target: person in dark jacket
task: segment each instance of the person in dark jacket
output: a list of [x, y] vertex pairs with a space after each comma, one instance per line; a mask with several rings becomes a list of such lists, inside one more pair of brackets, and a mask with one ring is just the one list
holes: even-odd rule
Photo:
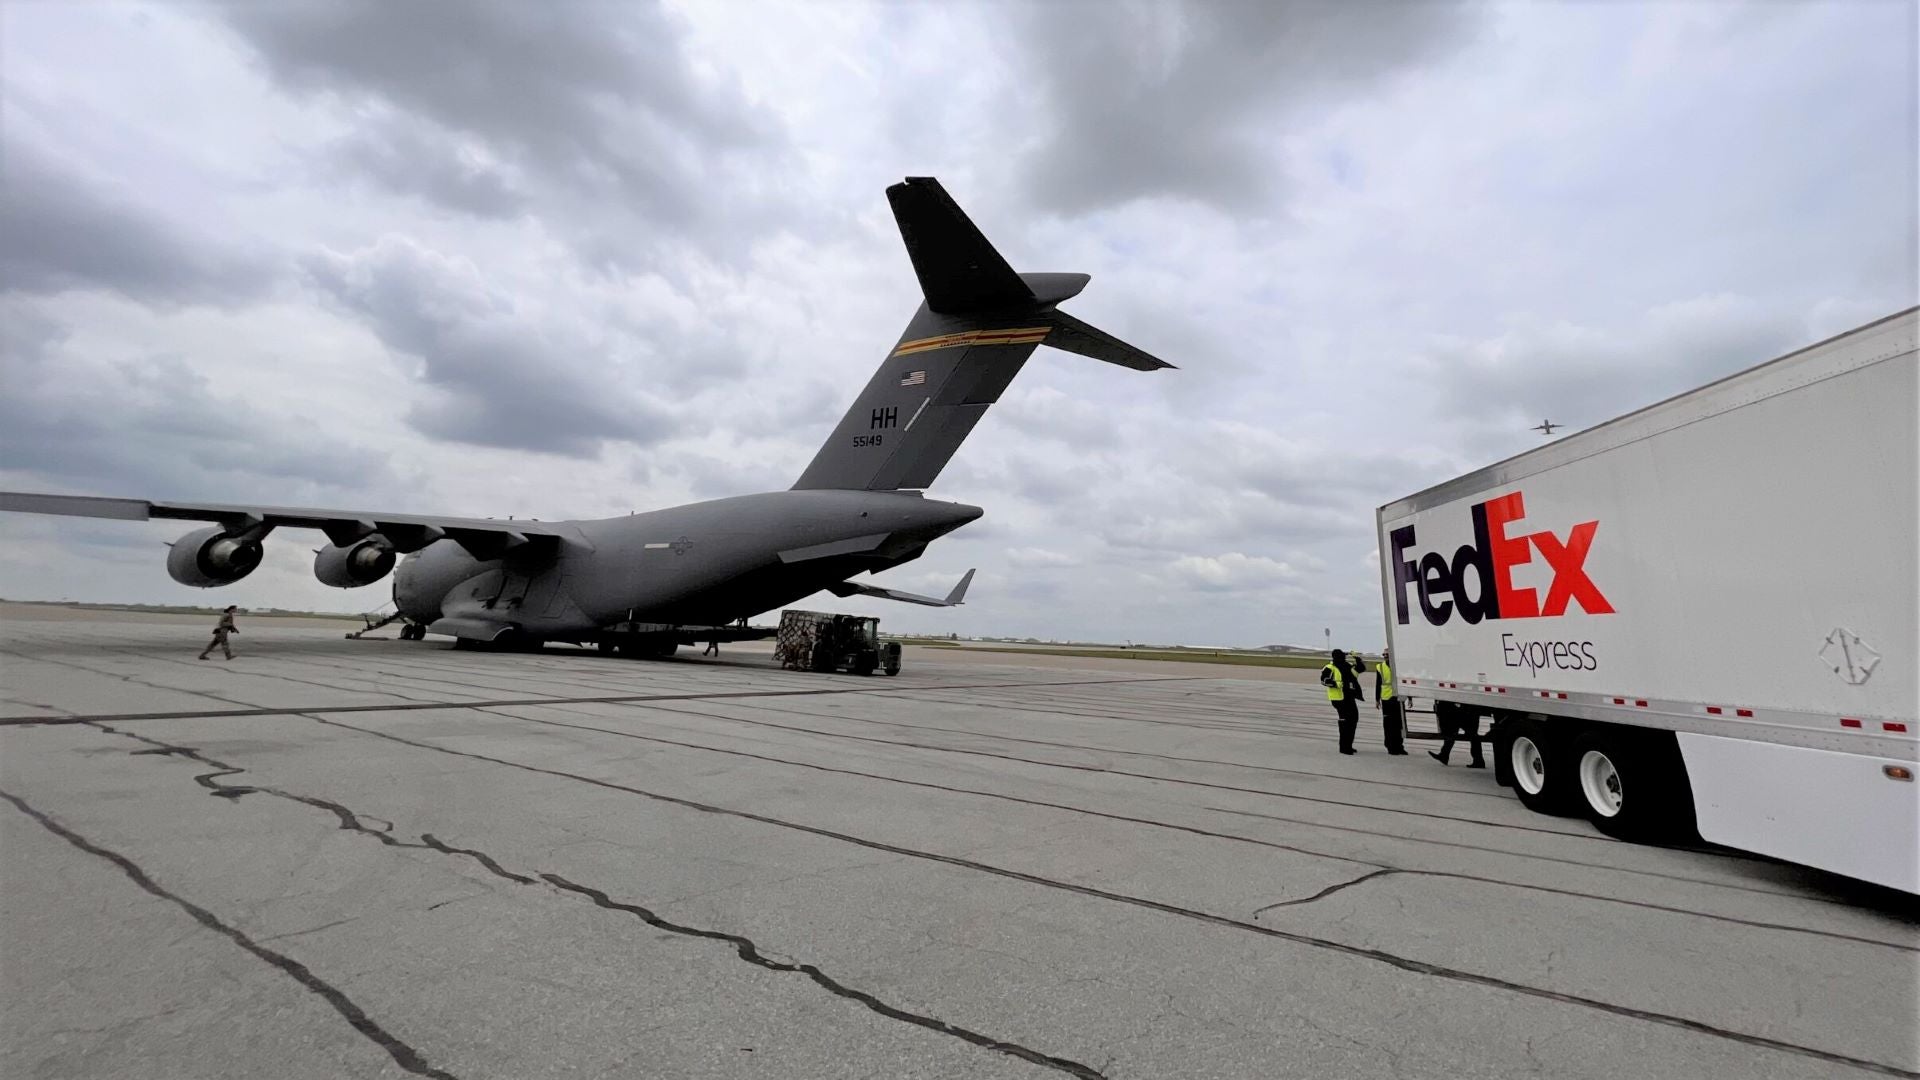
[[1443, 765], [1447, 765], [1455, 741], [1464, 735], [1470, 742], [1471, 757], [1467, 768], [1485, 768], [1479, 724], [1479, 715], [1476, 710], [1450, 702], [1436, 701], [1434, 705], [1435, 717], [1443, 735], [1441, 750], [1428, 752]]
[[221, 649], [229, 662], [234, 657], [228, 642], [228, 636], [238, 632], [233, 619], [238, 606], [229, 605], [223, 612], [213, 631], [213, 638], [197, 659], [208, 660], [210, 654], [216, 647]]
[[1363, 700], [1360, 683], [1344, 650], [1334, 649], [1331, 654], [1330, 662], [1321, 669], [1320, 682], [1327, 690], [1328, 699], [1335, 709], [1338, 724], [1340, 753], [1350, 755], [1356, 753], [1353, 744], [1358, 722], [1357, 704]]

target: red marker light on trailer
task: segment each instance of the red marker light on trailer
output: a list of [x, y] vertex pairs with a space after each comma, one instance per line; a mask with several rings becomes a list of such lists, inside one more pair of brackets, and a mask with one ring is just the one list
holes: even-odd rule
[[1913, 773], [1911, 769], [1905, 766], [1885, 765], [1882, 772], [1888, 777], [1892, 779], [1911, 782], [1913, 778]]

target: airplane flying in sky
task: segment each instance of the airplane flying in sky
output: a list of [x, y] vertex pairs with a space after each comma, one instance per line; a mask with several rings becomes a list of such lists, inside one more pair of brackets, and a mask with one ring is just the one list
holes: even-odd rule
[[1550, 436], [1557, 427], [1564, 426], [1555, 423], [1549, 420], [1543, 420], [1542, 424], [1534, 426], [1531, 430], [1539, 431], [1548, 436]]
[[641, 655], [670, 655], [680, 642], [765, 636], [744, 620], [822, 590], [937, 606], [960, 604], [972, 572], [945, 598], [921, 596], [849, 580], [916, 560], [932, 541], [983, 515], [982, 508], [922, 496], [963, 440], [1040, 344], [1147, 372], [1174, 366], [1056, 309], [1083, 290], [1089, 274], [1015, 273], [934, 178], [909, 178], [886, 191], [925, 298], [903, 335], [790, 490], [726, 498], [607, 519], [546, 522], [0, 492], [0, 510], [135, 520], [159, 518], [211, 522], [173, 543], [165, 565], [176, 582], [205, 588], [237, 582], [258, 567], [268, 535], [280, 528], [319, 529], [330, 542], [315, 556], [315, 577], [341, 589], [371, 585], [390, 574], [404, 638], [450, 635], [460, 643], [574, 641]]

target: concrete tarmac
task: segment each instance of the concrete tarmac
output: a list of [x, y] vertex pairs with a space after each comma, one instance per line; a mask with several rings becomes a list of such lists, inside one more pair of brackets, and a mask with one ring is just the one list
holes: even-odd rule
[[1656, 849], [1613, 842], [1578, 820], [1531, 815], [1486, 772], [1383, 754], [1376, 713], [1366, 713], [1359, 756], [1336, 754], [1332, 717], [1317, 687], [1211, 665], [1099, 664], [912, 648], [897, 679], [777, 671], [762, 644], [646, 662], [557, 647], [534, 655], [455, 651], [442, 641], [344, 640], [340, 624], [242, 618], [234, 661], [196, 661], [210, 618], [0, 613], [0, 1074], [9, 1077], [482, 1077], [1739, 1078], [1920, 1076], [1920, 920], [1911, 901], [1811, 871], [1722, 851]]

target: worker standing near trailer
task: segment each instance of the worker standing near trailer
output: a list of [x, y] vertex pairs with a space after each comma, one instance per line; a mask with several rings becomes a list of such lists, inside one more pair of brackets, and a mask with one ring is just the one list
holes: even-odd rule
[[1321, 670], [1320, 681], [1327, 689], [1327, 696], [1335, 711], [1337, 720], [1339, 752], [1344, 755], [1355, 755], [1354, 741], [1358, 723], [1357, 703], [1363, 698], [1359, 681], [1344, 650], [1334, 649], [1330, 655], [1330, 662]]
[[1493, 771], [1531, 810], [1582, 813], [1603, 832], [1626, 839], [1708, 841], [1920, 894], [1920, 623], [1914, 608], [1920, 577], [1920, 308], [1914, 308], [1380, 507], [1377, 518], [1386, 630], [1403, 693], [1492, 718]]
[[1381, 712], [1384, 729], [1384, 741], [1388, 754], [1397, 756], [1406, 754], [1404, 747], [1404, 716], [1401, 702], [1394, 688], [1390, 649], [1383, 652], [1380, 660], [1374, 664], [1376, 709]]

